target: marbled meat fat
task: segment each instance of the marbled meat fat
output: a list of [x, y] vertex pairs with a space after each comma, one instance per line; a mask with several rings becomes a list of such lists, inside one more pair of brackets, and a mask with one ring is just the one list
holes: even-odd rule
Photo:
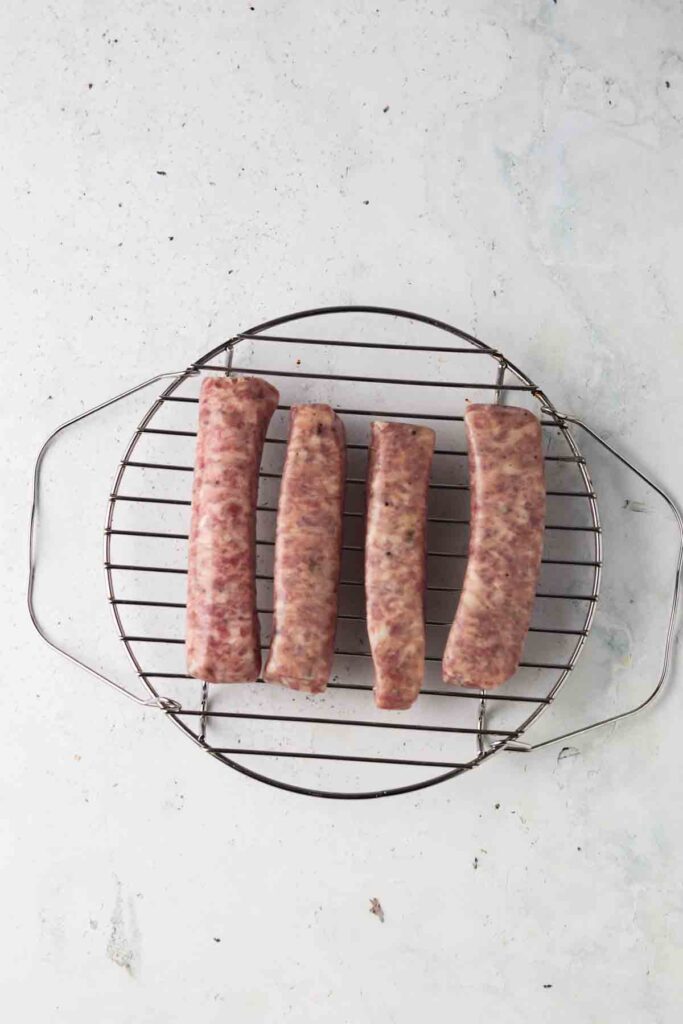
[[256, 681], [261, 667], [259, 623], [256, 611], [255, 554], [256, 509], [261, 458], [268, 425], [279, 400], [278, 390], [259, 378], [208, 377], [201, 385], [189, 547], [186, 637], [187, 672], [194, 677], [212, 682]]
[[517, 669], [531, 617], [542, 556], [546, 495], [540, 420], [529, 411], [521, 408], [474, 404], [468, 407], [465, 414], [469, 458], [471, 507], [469, 552], [463, 587], [443, 659], [443, 680], [459, 686], [492, 689], [510, 678]]
[[375, 671], [375, 698], [377, 707], [396, 710], [409, 708], [416, 699], [423, 681], [425, 652], [424, 597], [426, 566], [426, 531], [428, 486], [435, 436], [431, 429], [398, 422], [373, 422], [369, 457], [367, 523], [365, 559], [365, 581], [368, 631]]
[[273, 638], [264, 674], [265, 681], [285, 684], [293, 689], [316, 693], [323, 691], [327, 684], [332, 664], [336, 626], [341, 553], [346, 450], [343, 424], [328, 405], [312, 404], [292, 406], [289, 437], [278, 508], [275, 554]]

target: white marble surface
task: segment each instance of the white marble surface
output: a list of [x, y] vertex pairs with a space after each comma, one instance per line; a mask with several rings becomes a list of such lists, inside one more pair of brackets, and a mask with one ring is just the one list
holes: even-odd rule
[[[0, 859], [3, 888], [0, 982], [3, 1006], [12, 1020], [157, 1024], [184, 1022], [394, 1022], [431, 1021], [674, 1024], [683, 998], [682, 815], [680, 798], [682, 681], [677, 671], [664, 698], [640, 719], [576, 741], [573, 756], [558, 758], [558, 748], [499, 757], [465, 778], [410, 797], [360, 804], [308, 800], [252, 783], [208, 760], [151, 712], [143, 713], [54, 656], [32, 633], [24, 610], [25, 552], [31, 461], [48, 430], [82, 408], [158, 371], [181, 367], [238, 328], [297, 308], [344, 301], [399, 305], [444, 317], [502, 349], [545, 386], [560, 407], [584, 416], [682, 497], [680, 384], [683, 361], [682, 301], [683, 5], [676, 0], [394, 2], [105, 3], [5, 1], [0, 58], [4, 495], [0, 508], [4, 546]], [[656, 671], [674, 536], [666, 515], [647, 492], [596, 456], [594, 464], [607, 521], [605, 601], [572, 687], [538, 728], [538, 736], [638, 699]], [[43, 609], [52, 629], [130, 685], [134, 678], [113, 633], [97, 566], [105, 483], [144, 400], [111, 413], [67, 442], [51, 459]], [[368, 913], [371, 896], [383, 903], [385, 923]], [[72, 546], [85, 566], [59, 563]]]

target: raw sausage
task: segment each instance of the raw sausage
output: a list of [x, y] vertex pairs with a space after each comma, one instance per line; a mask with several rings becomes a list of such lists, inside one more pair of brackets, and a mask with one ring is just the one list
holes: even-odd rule
[[426, 529], [428, 482], [436, 434], [431, 429], [398, 422], [373, 422], [368, 471], [368, 496], [365, 564], [365, 579], [368, 632], [375, 670], [375, 701], [379, 708], [399, 710], [409, 708], [417, 697], [424, 675], [425, 640], [424, 599], [426, 564]]
[[212, 682], [256, 681], [261, 667], [259, 625], [256, 609], [255, 565], [255, 522], [260, 464], [266, 432], [280, 396], [275, 388], [259, 378], [209, 377], [203, 381], [200, 396], [189, 549], [186, 639], [187, 672], [191, 676]]
[[312, 404], [292, 406], [288, 445], [279, 500], [275, 552], [273, 637], [264, 675], [265, 681], [281, 683], [293, 689], [317, 693], [325, 690], [332, 665], [337, 615], [337, 602], [340, 570], [346, 453], [344, 427], [330, 406]]
[[531, 618], [542, 553], [546, 497], [540, 422], [530, 411], [520, 408], [472, 404], [466, 409], [465, 420], [468, 441], [471, 504], [469, 553], [463, 588], [443, 659], [444, 681], [462, 686], [492, 689], [505, 681], [516, 672]]

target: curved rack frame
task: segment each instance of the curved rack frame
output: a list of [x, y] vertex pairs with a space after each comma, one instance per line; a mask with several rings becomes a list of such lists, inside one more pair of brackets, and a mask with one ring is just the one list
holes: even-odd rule
[[[148, 466], [135, 460], [134, 453], [140, 439], [161, 406], [170, 399], [191, 374], [199, 372], [246, 372], [268, 376], [295, 376], [299, 374], [236, 365], [240, 343], [257, 341], [261, 338], [290, 345], [323, 345], [329, 347], [410, 350], [411, 345], [321, 339], [275, 334], [277, 328], [326, 315], [351, 313], [394, 317], [425, 324], [464, 342], [465, 346], [414, 346], [416, 351], [436, 351], [446, 353], [470, 353], [476, 351], [495, 360], [497, 367], [495, 386], [481, 383], [481, 371], [474, 383], [448, 382], [439, 386], [481, 388], [492, 391], [499, 402], [504, 392], [529, 392], [545, 411], [545, 425], [557, 428], [563, 436], [572, 460], [577, 463], [583, 487], [577, 494], [588, 501], [594, 539], [594, 558], [591, 585], [582, 596], [586, 603], [586, 612], [572, 651], [559, 665], [538, 666], [559, 672], [541, 698], [527, 698], [535, 706], [514, 731], [488, 730], [486, 716], [488, 704], [506, 696], [473, 691], [452, 693], [456, 697], [479, 700], [479, 713], [476, 731], [477, 755], [469, 761], [456, 764], [421, 760], [411, 761], [377, 757], [352, 758], [345, 755], [321, 755], [309, 751], [249, 750], [249, 756], [273, 756], [409, 764], [447, 768], [429, 779], [393, 788], [355, 792], [316, 789], [279, 780], [237, 760], [240, 748], [216, 748], [207, 742], [206, 728], [213, 715], [240, 718], [240, 712], [211, 712], [208, 706], [209, 687], [203, 686], [202, 707], [168, 711], [176, 726], [206, 751], [226, 765], [259, 780], [293, 792], [335, 798], [369, 798], [414, 791], [447, 780], [470, 770], [520, 737], [554, 699], [576, 663], [593, 620], [599, 590], [602, 558], [602, 541], [597, 503], [585, 461], [572, 435], [546, 395], [531, 380], [500, 353], [465, 332], [433, 318], [394, 309], [366, 306], [346, 307], [340, 306], [309, 310], [268, 321], [239, 334], [209, 352], [175, 380], [171, 382], [143, 418], [124, 455], [113, 483], [106, 525], [105, 558], [108, 591], [116, 624], [134, 667], [153, 698], [161, 699], [156, 680], [159, 674], [146, 672], [135, 644], [139, 641], [126, 633], [115, 581], [118, 563], [112, 561], [111, 538], [115, 530], [114, 516], [127, 466]], [[421, 729], [415, 725], [329, 718], [274, 715], [262, 717], [279, 721], [307, 721], [318, 724], [347, 724], [351, 727]], [[338, 381], [368, 381], [368, 378], [328, 373], [300, 375]], [[374, 384], [402, 383], [418, 389], [425, 382], [419, 379], [407, 381], [388, 377], [369, 379]], [[456, 421], [463, 416], [435, 417]], [[504, 384], [508, 372], [515, 383]], [[369, 410], [338, 410], [343, 414]], [[432, 414], [420, 413], [427, 420]]]
[[[361, 799], [416, 791], [462, 774], [502, 750], [528, 751], [633, 714], [651, 702], [664, 684], [669, 668], [683, 555], [683, 521], [671, 498], [582, 422], [558, 413], [546, 395], [530, 379], [499, 352], [470, 335], [434, 318], [389, 308], [366, 306], [338, 306], [306, 311], [271, 320], [239, 334], [214, 349], [184, 371], [159, 375], [62, 424], [46, 441], [36, 461], [30, 536], [29, 610], [36, 629], [51, 648], [142, 705], [162, 709], [182, 732], [217, 760], [246, 775], [285, 790], [330, 798]], [[496, 384], [448, 382], [438, 386], [487, 388], [500, 401], [504, 391], [524, 391], [539, 401], [544, 426], [558, 428], [571, 454], [566, 459], [577, 464], [583, 486], [581, 492], [548, 492], [586, 498], [588, 502], [594, 540], [594, 560], [577, 564], [593, 566], [592, 581], [588, 594], [565, 596], [587, 602], [582, 629], [563, 631], [578, 636], [572, 652], [562, 665], [532, 666], [560, 671], [543, 697], [507, 697], [503, 694], [454, 691], [446, 695], [479, 701], [477, 729], [468, 729], [331, 718], [213, 712], [208, 707], [208, 686], [204, 684], [199, 708], [188, 708], [158, 692], [154, 679], [176, 674], [146, 672], [133, 646], [138, 640], [181, 644], [183, 639], [132, 637], [125, 630], [121, 609], [128, 604], [161, 604], [165, 602], [128, 600], [118, 597], [114, 574], [120, 570], [171, 571], [152, 566], [122, 566], [112, 561], [112, 537], [119, 533], [138, 532], [115, 529], [115, 511], [119, 500], [166, 500], [130, 498], [120, 492], [127, 467], [155, 465], [137, 462], [132, 458], [144, 432], [187, 433], [180, 431], [156, 431], [148, 426], [166, 401], [193, 401], [173, 396], [183, 382], [202, 372], [247, 372], [268, 375], [269, 371], [235, 366], [235, 354], [241, 342], [261, 339], [299, 345], [316, 345], [456, 353], [479, 352], [497, 361]], [[602, 542], [597, 502], [587, 467], [569, 427], [569, 422], [584, 429], [663, 497], [676, 515], [682, 538], [661, 678], [652, 694], [639, 707], [536, 745], [525, 744], [520, 738], [554, 699], [576, 663], [594, 619], [601, 577]], [[36, 617], [33, 595], [40, 473], [45, 453], [59, 433], [77, 422], [164, 378], [173, 378], [142, 419], [127, 448], [114, 479], [105, 523], [105, 571], [108, 595], [119, 634], [138, 675], [150, 696], [141, 698], [51, 642]], [[212, 716], [345, 725], [362, 729], [389, 728], [476, 734], [478, 755], [464, 763], [314, 753], [309, 751], [255, 750], [213, 747], [206, 739], [207, 724]], [[367, 763], [398, 764], [447, 769], [427, 779], [397, 787], [355, 792], [314, 789], [273, 778], [235, 759], [239, 754]], [[388, 316], [424, 324], [462, 340], [468, 348], [325, 340], [264, 333], [300, 320], [346, 313]], [[536, 706], [514, 731], [487, 729], [488, 702], [506, 699], [532, 703]], [[368, 381], [362, 377], [270, 371], [270, 375], [320, 377], [329, 380]], [[394, 378], [371, 378], [372, 383], [423, 385], [421, 380], [399, 381]], [[463, 417], [417, 414], [426, 419], [458, 420]], [[340, 688], [366, 690], [366, 687], [338, 684]], [[517, 384], [505, 384], [506, 373], [511, 374]], [[370, 413], [366, 410], [340, 410], [350, 413]], [[169, 469], [193, 469], [185, 466], [163, 466]], [[185, 504], [189, 502], [169, 500], [169, 504]], [[562, 597], [566, 595], [549, 594], [539, 596]], [[562, 565], [563, 560], [547, 560]]]

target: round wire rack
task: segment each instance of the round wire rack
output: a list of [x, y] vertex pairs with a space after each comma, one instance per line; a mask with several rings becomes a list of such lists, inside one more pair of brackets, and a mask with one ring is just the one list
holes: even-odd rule
[[[274, 319], [237, 334], [176, 375], [141, 419], [116, 472], [105, 519], [105, 581], [117, 630], [150, 698], [185, 735], [223, 764], [263, 782], [298, 793], [336, 798], [367, 798], [410, 792], [451, 779], [516, 743], [554, 700], [576, 663], [593, 621], [601, 578], [602, 542], [597, 502], [586, 462], [567, 423], [543, 391], [502, 354], [458, 328], [421, 314], [370, 306], [339, 306], [301, 312]], [[206, 374], [254, 374], [269, 380], [280, 389], [281, 402], [271, 424], [262, 462], [257, 518], [257, 582], [263, 646], [267, 648], [271, 623], [273, 545], [278, 488], [285, 452], [290, 405], [308, 401], [329, 402], [344, 420], [349, 445], [339, 617], [332, 679], [325, 694], [313, 696], [266, 684], [207, 685], [186, 675], [184, 661], [184, 623], [187, 547], [199, 384]], [[537, 412], [543, 425], [548, 504], [543, 561], [531, 628], [518, 674], [496, 693], [454, 689], [440, 681], [440, 660], [465, 570], [469, 512], [464, 412], [467, 400], [520, 404]], [[418, 701], [408, 712], [378, 712], [372, 698], [372, 667], [365, 628], [363, 584], [364, 485], [369, 427], [375, 417], [426, 422], [437, 434], [429, 502], [426, 611], [427, 659], [425, 683]]]

